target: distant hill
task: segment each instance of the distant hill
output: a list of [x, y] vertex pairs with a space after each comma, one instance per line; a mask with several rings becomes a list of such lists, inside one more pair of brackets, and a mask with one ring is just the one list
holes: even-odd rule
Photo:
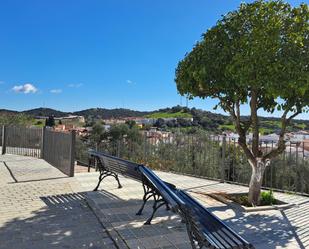
[[2, 109], [0, 109], [0, 114], [16, 114], [20, 113], [28, 115], [32, 117], [39, 116], [49, 116], [62, 117], [70, 115], [78, 115], [83, 116], [86, 118], [90, 117], [95, 118], [101, 118], [106, 119], [111, 118], [134, 117], [142, 117], [151, 113], [153, 112], [146, 112], [136, 111], [128, 109], [118, 108], [114, 109], [94, 108], [84, 110], [75, 112], [64, 112], [57, 110], [49, 108], [36, 108], [34, 109], [26, 110], [21, 112]]
[[8, 110], [4, 109], [0, 109], [0, 114], [17, 114], [20, 112], [16, 111]]
[[[99, 119], [101, 119], [131, 117], [146, 117], [150, 118], [161, 119], [156, 125], [162, 128], [200, 127], [212, 132], [233, 131], [235, 130], [231, 117], [194, 108], [189, 108], [178, 106], [174, 107], [161, 109], [153, 111], [138, 111], [121, 108], [112, 109], [98, 108], [93, 108], [75, 112], [64, 112], [48, 108], [38, 108], [20, 112], [8, 110], [0, 109], [0, 115], [8, 115], [23, 114], [32, 118], [36, 116], [49, 116], [53, 115], [56, 117], [61, 117], [69, 115], [80, 115], [85, 117], [89, 124]], [[260, 118], [261, 132], [265, 134], [269, 133], [278, 132], [280, 128], [280, 118], [262, 117]], [[294, 120], [289, 128], [289, 131], [305, 130], [309, 130], [309, 120]], [[164, 121], [163, 118], [174, 118], [177, 120], [170, 120]], [[185, 118], [190, 118], [192, 117], [193, 121], [183, 119]]]
[[64, 112], [60, 111], [49, 108], [37, 108], [35, 109], [28, 110], [21, 112], [27, 115], [34, 116], [32, 117], [39, 116], [52, 116], [52, 115], [56, 117], [61, 117], [66, 116], [72, 113]]
[[73, 115], [77, 115], [84, 116], [86, 119], [91, 117], [94, 118], [100, 118], [104, 119], [113, 118], [132, 117], [142, 117], [151, 113], [151, 112], [134, 111], [134, 110], [119, 108], [114, 109], [94, 108], [90, 108], [92, 109], [88, 109], [80, 111], [74, 112]]

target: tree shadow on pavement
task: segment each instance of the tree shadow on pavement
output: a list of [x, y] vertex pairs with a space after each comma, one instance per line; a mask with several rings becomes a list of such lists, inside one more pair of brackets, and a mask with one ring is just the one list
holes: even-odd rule
[[[229, 213], [228, 217], [223, 221], [240, 235], [254, 245], [258, 249], [264, 249], [287, 248], [292, 245], [290, 241], [294, 239], [293, 246], [303, 249], [307, 247], [306, 241], [300, 239], [295, 232], [297, 227], [293, 227], [287, 218], [278, 211], [275, 212], [244, 213], [240, 210], [234, 210], [227, 206], [219, 205], [221, 206], [213, 206], [207, 209], [214, 214], [219, 216], [220, 212]], [[97, 205], [103, 214], [108, 213], [108, 220], [114, 224], [114, 228], [120, 232], [126, 230], [125, 233], [132, 230], [135, 235], [139, 232], [134, 230], [148, 228], [142, 225], [144, 221], [148, 218], [152, 209], [150, 203], [145, 208], [145, 212], [143, 216], [135, 216], [135, 213], [141, 204], [141, 200], [135, 199], [124, 200], [115, 195], [112, 191], [101, 191], [97, 192], [90, 192], [89, 197], [97, 200]], [[156, 215], [151, 229], [158, 235], [172, 233], [166, 228], [171, 227], [176, 230], [183, 232], [182, 240], [187, 240], [185, 233], [185, 226], [179, 217], [175, 217], [171, 211], [167, 211], [163, 208]]]
[[263, 211], [252, 213], [246, 213], [240, 210], [232, 209], [228, 206], [222, 206], [218, 207], [211, 207], [207, 209], [215, 214], [220, 214], [220, 212], [233, 212], [232, 217], [224, 220], [225, 223], [230, 226], [233, 230], [237, 231], [239, 235], [249, 241], [258, 249], [268, 248], [270, 249], [281, 248], [289, 248], [292, 239], [295, 239], [295, 243], [294, 246], [299, 246], [296, 248], [304, 249], [306, 248], [305, 244], [300, 240], [295, 231], [298, 228], [292, 225], [289, 220], [286, 216], [282, 215], [284, 211]]
[[39, 198], [47, 205], [45, 207], [33, 212], [25, 218], [16, 218], [9, 221], [0, 227], [0, 249], [11, 249], [16, 248], [20, 249], [65, 248], [91, 248], [95, 249], [104, 248], [116, 248], [113, 242], [105, 232], [103, 228], [87, 204], [83, 193], [77, 194], [66, 194]]
[[[10, 220], [0, 227], [0, 249], [6, 249], [17, 248], [21, 249], [62, 248], [115, 248], [114, 242], [105, 231], [106, 228], [114, 230], [126, 243], [131, 248], [161, 248], [165, 246], [169, 248], [190, 248], [185, 226], [179, 216], [163, 208], [159, 210], [150, 226], [143, 225], [152, 212], [152, 201], [147, 204], [142, 216], [135, 216], [142, 202], [141, 198], [121, 198], [125, 193], [117, 195], [119, 189], [109, 191], [87, 192], [39, 197], [47, 205], [24, 218]], [[233, 210], [226, 206], [213, 206], [207, 209], [216, 215], [222, 212], [229, 215], [225, 222], [240, 235], [250, 242], [258, 249], [266, 248], [273, 249], [280, 247], [288, 247], [291, 240], [297, 236], [294, 231], [295, 227], [291, 225], [287, 217], [262, 213], [254, 213], [248, 214]], [[306, 247], [305, 241], [296, 238], [295, 246], [302, 249]], [[95, 204], [95, 209], [99, 210], [95, 215], [89, 207], [90, 202]], [[102, 222], [105, 228], [103, 228], [100, 222]]]

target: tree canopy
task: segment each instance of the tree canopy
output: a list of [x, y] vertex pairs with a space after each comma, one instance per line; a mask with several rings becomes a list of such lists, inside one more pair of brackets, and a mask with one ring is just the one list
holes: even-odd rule
[[[253, 167], [253, 171], [257, 171], [259, 165], [266, 166], [266, 162], [278, 155], [285, 149], [284, 135], [287, 127], [292, 119], [302, 112], [308, 111], [309, 98], [309, 9], [307, 4], [302, 4], [298, 7], [293, 7], [282, 1], [263, 1], [259, 0], [252, 3], [244, 3], [235, 11], [230, 12], [221, 18], [216, 25], [203, 34], [202, 38], [177, 66], [175, 79], [179, 93], [189, 97], [214, 98], [218, 99], [218, 104], [222, 109], [230, 114], [234, 122], [236, 130], [240, 136], [238, 142], [246, 154], [250, 163]], [[259, 147], [259, 120], [258, 113], [260, 109], [271, 113], [278, 111], [282, 112], [280, 137], [277, 148], [264, 154]], [[241, 106], [247, 104], [250, 108], [250, 118], [245, 120], [241, 118]], [[246, 140], [246, 135], [251, 127], [253, 135], [252, 146], [249, 150]]]
[[[257, 1], [250, 4], [241, 4], [238, 10], [229, 13], [219, 20], [216, 25], [203, 34], [202, 40], [195, 45], [193, 49], [178, 65], [176, 72], [176, 82], [178, 91], [192, 98], [197, 96], [203, 98], [209, 97], [218, 99], [220, 107], [231, 114], [238, 124], [238, 130], [247, 131], [254, 121], [254, 117], [258, 110], [262, 109], [271, 113], [276, 110], [283, 111], [283, 119], [287, 121], [308, 108], [309, 102], [309, 14], [308, 5], [302, 4], [298, 7], [293, 8], [288, 4], [281, 1]], [[241, 122], [239, 113], [241, 104], [251, 104], [251, 118], [249, 123]]]

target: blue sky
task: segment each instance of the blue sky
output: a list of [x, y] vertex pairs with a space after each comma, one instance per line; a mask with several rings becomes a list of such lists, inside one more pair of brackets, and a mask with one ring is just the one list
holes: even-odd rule
[[[43, 106], [68, 111], [72, 111], [95, 107], [113, 108], [120, 107], [141, 110], [151, 110], [180, 104], [181, 99], [177, 93], [174, 81], [174, 73], [177, 64], [200, 38], [202, 33], [215, 24], [222, 14], [237, 8], [241, 1], [235, 0], [196, 0], [192, 1], [184, 0], [88, 0], [65, 0], [28, 1], [2, 0], [0, 4], [0, 30], [1, 34], [0, 45], [0, 108], [23, 110]], [[201, 100], [197, 99], [189, 102], [189, 106], [211, 110], [215, 102], [211, 100]], [[289, 1], [294, 5], [298, 5], [301, 1]], [[306, 113], [302, 118], [308, 118]], [[181, 101], [185, 105], [185, 98]]]

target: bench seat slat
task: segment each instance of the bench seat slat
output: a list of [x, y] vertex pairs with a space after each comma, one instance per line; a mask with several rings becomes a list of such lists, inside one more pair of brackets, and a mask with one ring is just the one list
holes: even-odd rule
[[196, 213], [191, 216], [194, 219], [193, 224], [195, 224], [196, 228], [204, 233], [203, 234], [203, 235], [211, 238], [211, 240], [208, 239], [208, 240], [214, 247], [222, 249], [231, 248], [229, 244], [228, 244], [223, 240], [221, 235], [219, 234], [218, 233], [219, 230], [213, 230], [215, 229], [209, 230], [207, 229], [210, 227], [211, 223], [209, 223], [205, 224], [200, 217], [198, 217]]
[[[232, 233], [228, 229], [224, 229], [226, 225], [219, 222], [218, 218], [213, 215], [202, 206], [199, 203], [198, 207], [195, 200], [190, 196], [181, 190], [175, 189], [173, 192], [178, 196], [182, 197], [184, 202], [188, 203], [191, 210], [195, 210], [195, 222], [202, 224], [195, 229], [203, 230], [204, 236], [208, 237], [209, 242], [218, 248], [246, 248], [248, 247], [243, 247], [244, 243], [246, 246], [246, 242], [238, 239], [239, 237]], [[200, 213], [200, 216], [196, 215]]]
[[215, 236], [220, 242], [222, 244], [226, 247], [223, 248], [239, 248], [239, 244], [240, 245], [244, 244], [241, 241], [237, 240], [233, 234], [224, 232], [224, 226], [218, 224], [217, 220], [210, 216], [209, 217], [209, 213], [202, 212], [205, 210], [198, 210], [199, 213], [203, 214], [203, 215], [200, 219], [204, 226], [205, 227], [212, 227], [212, 231]]
[[[184, 195], [184, 196], [190, 204], [196, 211], [196, 212], [201, 214], [201, 217], [198, 218], [203, 225], [205, 227], [210, 228], [206, 231], [210, 231], [216, 235], [216, 237], [220, 239], [221, 243], [225, 244], [229, 248], [233, 248], [233, 246], [235, 246], [235, 242], [232, 242], [235, 240], [230, 241], [231, 239], [232, 238], [227, 239], [226, 237], [235, 237], [231, 234], [224, 234], [221, 230], [225, 227], [220, 223], [219, 224], [218, 219], [217, 219], [210, 213], [204, 208], [198, 208], [195, 206], [193, 206], [194, 202], [192, 202], [192, 198], [188, 198], [188, 195]], [[236, 244], [240, 244], [238, 243], [240, 242], [236, 243]], [[223, 233], [223, 237], [222, 234], [222, 232]]]
[[207, 228], [206, 228], [201, 225], [198, 225], [201, 223], [197, 222], [194, 222], [190, 224], [192, 225], [196, 232], [198, 232], [200, 235], [200, 237], [204, 237], [207, 242], [208, 246], [209, 247], [213, 246], [213, 248], [220, 248], [220, 244], [217, 240], [212, 234], [212, 232], [208, 231]]
[[[224, 234], [228, 235], [230, 239], [232, 239], [235, 244], [238, 245], [243, 245], [243, 242], [239, 240], [237, 236], [232, 235], [230, 231], [224, 227], [220, 230], [223, 230], [221, 231], [225, 233]], [[248, 248], [246, 247], [240, 247], [242, 248]], [[239, 247], [235, 247], [238, 248], [239, 248]], [[247, 244], [246, 246], [248, 246]]]
[[230, 236], [226, 236], [228, 235], [223, 232], [223, 228], [221, 228], [221, 229], [217, 231], [217, 234], [226, 241], [227, 245], [228, 245], [227, 248], [234, 248], [232, 249], [236, 248], [235, 249], [239, 248], [239, 245], [243, 244], [241, 243], [242, 244], [236, 243], [235, 242], [233, 239], [233, 236], [231, 239]]
[[[208, 211], [198, 202], [185, 192], [181, 190], [179, 190], [180, 193], [182, 197], [186, 199], [193, 207], [196, 207], [194, 209], [203, 214], [203, 218], [202, 223], [204, 223], [204, 226], [211, 227], [215, 231], [219, 230], [224, 234], [223, 239], [229, 238], [228, 240], [232, 240], [234, 243], [230, 245], [229, 249], [230, 248], [235, 248], [235, 243], [238, 249], [239, 248], [253, 248], [247, 241], [242, 238], [237, 234], [231, 230], [231, 228], [211, 213]], [[227, 244], [231, 242], [227, 241]]]
[[207, 239], [211, 244], [211, 245], [215, 246], [215, 248], [225, 249], [229, 247], [225, 247], [220, 238], [220, 236], [217, 236], [215, 232], [209, 232], [204, 226], [203, 231], [203, 235], [206, 237], [210, 237], [211, 239], [212, 240]]

